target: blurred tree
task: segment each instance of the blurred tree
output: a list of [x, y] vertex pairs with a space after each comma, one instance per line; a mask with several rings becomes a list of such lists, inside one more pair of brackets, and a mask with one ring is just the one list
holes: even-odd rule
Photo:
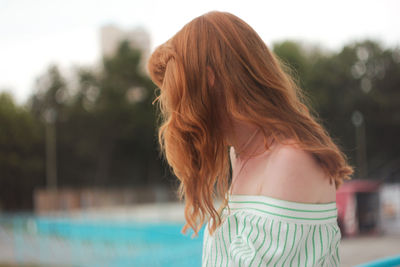
[[0, 209], [9, 210], [19, 209], [28, 210], [32, 208], [32, 192], [36, 186], [44, 186], [44, 166], [43, 125], [31, 115], [29, 111], [22, 107], [17, 106], [11, 94], [4, 92], [0, 94], [0, 180], [1, 184], [0, 189]]
[[[368, 171], [365, 178], [400, 179], [399, 163], [400, 159], [400, 143], [396, 141], [396, 137], [400, 135], [400, 90], [400, 53], [398, 48], [384, 50], [378, 42], [369, 40], [346, 45], [339, 53], [324, 52], [320, 49], [308, 49], [302, 45], [287, 41], [275, 44], [273, 51], [293, 68], [298, 73], [302, 88], [311, 98], [312, 105], [319, 115], [324, 125], [349, 157], [352, 164], [357, 165], [355, 162], [357, 149], [361, 149], [355, 141], [355, 128], [351, 120], [352, 115], [355, 110], [359, 110], [364, 118], [366, 137], [366, 151]], [[357, 169], [355, 177], [360, 175]]]
[[66, 102], [68, 98], [68, 93], [69, 93], [66, 80], [61, 74], [59, 68], [55, 65], [50, 65], [45, 74], [42, 75], [36, 79], [35, 89], [36, 93], [32, 95], [28, 101], [28, 104], [33, 114], [39, 118], [40, 116], [43, 120], [48, 110], [53, 110], [58, 115], [55, 117], [63, 117], [65, 110]]
[[[59, 182], [60, 186], [115, 186], [165, 183], [164, 176], [169, 174], [163, 172], [162, 162], [158, 156], [158, 147], [156, 142], [154, 109], [151, 104], [154, 94], [155, 87], [148, 77], [140, 71], [140, 63], [141, 55], [139, 51], [131, 48], [127, 42], [122, 42], [114, 56], [107, 58], [103, 58], [103, 63], [100, 69], [80, 68], [76, 69], [77, 78], [76, 89], [68, 88], [59, 73], [53, 69], [45, 75], [52, 86], [47, 86], [47, 90], [39, 88], [37, 95], [33, 97], [32, 111], [36, 113], [51, 103], [62, 116], [57, 119], [57, 146]], [[64, 97], [62, 102], [52, 100], [62, 88]]]
[[98, 95], [93, 113], [99, 130], [99, 142], [102, 146], [99, 152], [96, 170], [96, 180], [104, 183], [107, 178], [125, 184], [158, 182], [157, 173], [153, 174], [149, 172], [159, 169], [155, 147], [155, 115], [151, 103], [153, 95], [154, 86], [147, 76], [140, 72], [140, 62], [141, 56], [140, 51], [131, 48], [126, 40], [121, 44], [114, 57], [103, 59], [103, 70], [98, 80]]
[[309, 75], [310, 63], [308, 58], [306, 57], [303, 45], [297, 42], [288, 40], [281, 42], [275, 42], [273, 45], [273, 50], [275, 54], [279, 56], [279, 57], [284, 63], [290, 67], [292, 71], [291, 75], [296, 79], [301, 87], [305, 86], [306, 79]]
[[[52, 114], [56, 131], [56, 149], [57, 182], [59, 186], [128, 186], [165, 183], [174, 181], [166, 164], [159, 157], [156, 129], [156, 108], [151, 105], [156, 87], [145, 74], [140, 71], [141, 53], [131, 47], [123, 41], [114, 56], [103, 59], [100, 68], [87, 68], [81, 67], [76, 69], [76, 80], [66, 80], [57, 66], [52, 66], [37, 80], [35, 93], [30, 97], [27, 107], [16, 105], [9, 93], [0, 94], [0, 201], [4, 209], [32, 207], [32, 192], [36, 186], [42, 187], [46, 184], [45, 159], [45, 118]], [[312, 108], [316, 110], [323, 124], [355, 165], [356, 153], [360, 146], [356, 141], [352, 116], [356, 110], [362, 114], [365, 123], [367, 167], [367, 178], [394, 180], [400, 180], [400, 144], [396, 139], [400, 134], [400, 48], [385, 49], [376, 41], [366, 40], [345, 45], [339, 52], [325, 51], [319, 47], [291, 41], [274, 44], [273, 51], [290, 66], [300, 86], [310, 97]]]
[[57, 131], [59, 119], [65, 119], [66, 111], [66, 101], [68, 97], [68, 88], [65, 80], [62, 76], [57, 66], [52, 65], [48, 68], [47, 72], [36, 80], [37, 93], [32, 96], [29, 103], [33, 113], [38, 119], [42, 120], [45, 126], [46, 168], [46, 186], [53, 189], [57, 188], [58, 181], [57, 158]]

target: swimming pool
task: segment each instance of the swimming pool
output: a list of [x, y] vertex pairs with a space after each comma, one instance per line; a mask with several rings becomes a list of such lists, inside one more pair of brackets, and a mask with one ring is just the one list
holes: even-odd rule
[[197, 266], [201, 266], [201, 255], [204, 226], [200, 231], [198, 237], [191, 239], [193, 231], [189, 230], [187, 236], [180, 233], [183, 223], [158, 223], [127, 221], [119, 221], [103, 219], [90, 219], [42, 216], [36, 216], [28, 214], [9, 214], [0, 216], [0, 262], [29, 263], [34, 263], [42, 265], [61, 266], [108, 266], [112, 267], [119, 266]]

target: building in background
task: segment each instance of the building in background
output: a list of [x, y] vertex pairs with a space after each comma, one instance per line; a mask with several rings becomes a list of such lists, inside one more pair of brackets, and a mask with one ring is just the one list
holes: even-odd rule
[[134, 48], [139, 49], [142, 53], [141, 65], [141, 69], [147, 74], [146, 63], [150, 55], [151, 42], [149, 33], [143, 28], [139, 27], [129, 30], [125, 30], [118, 27], [112, 24], [102, 26], [100, 31], [101, 39], [101, 55], [104, 57], [109, 57], [113, 55], [116, 51], [119, 45], [122, 41], [127, 40], [133, 49]]
[[359, 179], [355, 179], [350, 181], [346, 181], [338, 190], [336, 194], [336, 199], [338, 211], [338, 223], [341, 230], [342, 236], [353, 236], [363, 234], [375, 234], [380, 232], [383, 230], [380, 226], [380, 207], [379, 196], [381, 183], [379, 181], [375, 181]]
[[368, 234], [377, 234], [400, 235], [400, 183], [387, 183], [382, 180], [374, 180], [357, 179], [350, 181], [346, 181], [338, 190], [336, 194], [336, 199], [338, 211], [338, 222], [343, 236], [352, 236]]

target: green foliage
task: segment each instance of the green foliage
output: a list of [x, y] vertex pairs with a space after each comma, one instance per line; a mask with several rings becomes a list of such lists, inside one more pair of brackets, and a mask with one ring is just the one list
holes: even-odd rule
[[8, 93], [2, 92], [0, 95], [0, 177], [1, 184], [0, 189], [0, 208], [9, 209], [19, 208], [22, 209], [28, 209], [32, 208], [31, 192], [35, 186], [42, 185], [43, 181], [44, 160], [43, 133], [40, 123], [25, 109], [16, 105], [12, 96]]
[[[74, 93], [57, 70], [53, 66], [44, 77], [47, 77], [47, 87], [38, 88], [38, 93], [32, 99], [36, 100], [32, 106], [33, 112], [53, 108], [59, 115], [56, 122], [57, 134], [57, 147], [58, 185], [63, 186], [117, 186], [164, 182], [162, 174], [162, 163], [158, 155], [157, 146], [155, 138], [155, 117], [154, 110], [151, 104], [155, 87], [146, 75], [140, 70], [141, 55], [139, 51], [131, 48], [127, 42], [122, 42], [113, 57], [103, 58], [102, 68], [98, 70], [87, 68], [76, 68], [77, 84]], [[63, 101], [57, 101], [60, 90], [64, 91], [68, 98]]]
[[368, 178], [391, 178], [380, 176], [391, 167], [392, 178], [400, 176], [400, 169], [392, 167], [390, 161], [400, 161], [400, 143], [395, 140], [400, 136], [400, 54], [399, 49], [383, 49], [379, 43], [369, 40], [348, 44], [338, 53], [323, 52], [319, 50], [314, 50], [296, 43], [288, 41], [274, 45], [274, 52], [291, 65], [301, 78], [301, 86], [312, 98], [313, 107], [317, 112], [328, 130], [339, 143], [352, 160], [356, 159], [355, 127], [351, 121], [351, 116], [356, 109], [364, 115], [366, 131], [367, 153], [369, 170]]
[[[159, 155], [156, 130], [156, 112], [151, 103], [155, 95], [155, 86], [140, 68], [141, 56], [140, 52], [130, 47], [127, 42], [123, 42], [113, 57], [103, 58], [100, 68], [75, 68], [76, 79], [66, 79], [56, 65], [51, 67], [38, 79], [35, 92], [30, 98], [26, 107], [16, 105], [11, 95], [7, 93], [0, 94], [0, 172], [1, 176], [0, 201], [5, 209], [28, 208], [32, 205], [31, 195], [34, 188], [45, 186], [45, 125], [54, 122], [56, 133], [58, 186], [123, 186], [166, 183], [171, 176]], [[384, 49], [381, 44], [370, 40], [345, 45], [339, 52], [325, 51], [321, 48], [290, 41], [274, 44], [273, 52], [292, 68], [301, 88], [311, 97], [312, 108], [316, 110], [325, 126], [353, 162], [356, 157], [355, 128], [351, 121], [352, 113], [358, 109], [365, 117], [369, 178], [399, 177], [400, 145], [397, 139], [400, 134], [400, 49]]]

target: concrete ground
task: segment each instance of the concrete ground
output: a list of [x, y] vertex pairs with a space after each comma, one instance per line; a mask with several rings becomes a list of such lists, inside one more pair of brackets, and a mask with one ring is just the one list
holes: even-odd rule
[[386, 257], [390, 257], [398, 255], [400, 257], [400, 235], [387, 235], [375, 236], [352, 237], [350, 238], [342, 238], [341, 245], [339, 250], [340, 252], [342, 265], [343, 267], [359, 265], [360, 264]]

